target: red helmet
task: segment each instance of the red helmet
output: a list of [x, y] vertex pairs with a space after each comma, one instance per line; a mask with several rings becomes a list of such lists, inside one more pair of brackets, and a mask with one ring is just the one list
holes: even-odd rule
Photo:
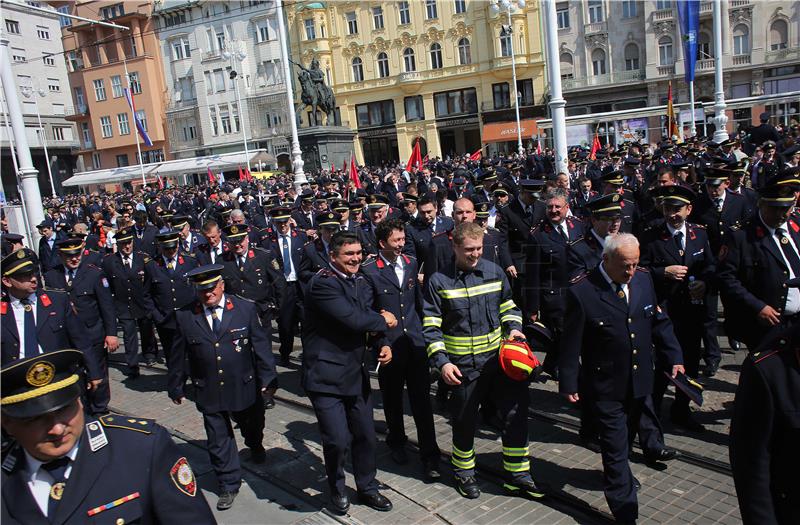
[[501, 346], [499, 352], [499, 360], [501, 368], [506, 375], [513, 380], [518, 381], [525, 381], [539, 374], [542, 367], [540, 362], [531, 350], [528, 344], [523, 340], [505, 340]]

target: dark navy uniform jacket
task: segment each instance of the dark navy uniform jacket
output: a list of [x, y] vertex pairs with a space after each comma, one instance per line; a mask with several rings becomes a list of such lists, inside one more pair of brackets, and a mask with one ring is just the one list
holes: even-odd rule
[[800, 441], [800, 340], [800, 324], [791, 328], [775, 332], [744, 360], [733, 409], [730, 438], [730, 460], [743, 522], [748, 525], [800, 523], [800, 487], [796, 475], [800, 467], [800, 456], [797, 452], [797, 445]]
[[303, 323], [302, 385], [306, 391], [344, 396], [361, 395], [369, 386], [368, 373], [364, 364], [368, 332], [381, 332], [388, 329], [384, 318], [373, 310], [372, 291], [370, 285], [361, 274], [347, 280], [330, 269], [322, 269], [311, 280], [307, 288], [305, 316]]
[[375, 311], [385, 310], [392, 313], [397, 317], [398, 325], [392, 329], [385, 329], [384, 338], [377, 344], [390, 346], [393, 350], [397, 347], [412, 348], [422, 350], [425, 345], [422, 335], [422, 325], [418, 312], [422, 310], [422, 294], [417, 278], [418, 267], [415, 258], [402, 254], [403, 264], [403, 282], [401, 287], [394, 268], [390, 266], [379, 256], [368, 260], [362, 266], [362, 271], [367, 282], [371, 286], [373, 297], [373, 307]]
[[508, 205], [500, 209], [498, 215], [502, 217], [500, 229], [506, 236], [512, 259], [517, 270], [521, 274], [525, 273], [526, 249], [530, 241], [530, 232], [532, 227], [542, 221], [546, 216], [546, 204], [540, 200], [536, 200], [533, 205], [533, 213], [531, 218], [527, 216], [523, 207], [518, 198], [513, 198]]
[[314, 229], [315, 227], [313, 216], [316, 212], [312, 209], [310, 213], [311, 217], [304, 212], [300, 209], [296, 209], [291, 212], [291, 218], [293, 218], [298, 228], [304, 232], [307, 230]]
[[184, 276], [189, 271], [197, 267], [198, 263], [194, 257], [179, 253], [176, 258], [176, 268], [172, 271], [168, 270], [163, 257], [159, 255], [156, 259], [151, 259], [145, 262], [145, 270], [151, 284], [150, 294], [156, 307], [152, 312], [152, 319], [157, 323], [171, 328], [175, 326], [173, 312], [192, 302], [196, 296], [194, 288], [189, 284]]
[[306, 285], [310, 280], [320, 269], [329, 267], [329, 255], [321, 239], [318, 238], [313, 241], [307, 242], [303, 247], [301, 258], [299, 274], [299, 280]]
[[[289, 250], [298, 280], [301, 278], [299, 274], [303, 247], [307, 242], [307, 238], [306, 234], [296, 229], [292, 228], [289, 234], [290, 242]], [[281, 265], [281, 271], [283, 272], [284, 266], [282, 240], [276, 229], [271, 237], [261, 242], [262, 246], [270, 250]]]
[[622, 400], [647, 396], [652, 392], [654, 377], [654, 350], [663, 353], [659, 361], [669, 368], [683, 362], [681, 350], [668, 316], [659, 308], [650, 273], [642, 268], [637, 269], [629, 286], [629, 302], [619, 297], [601, 273], [599, 267], [575, 280], [567, 292], [566, 311], [559, 352], [560, 393], [578, 393], [579, 365], [589, 395], [596, 400]]
[[570, 280], [593, 269], [599, 265], [602, 260], [602, 255], [603, 247], [591, 228], [587, 228], [583, 236], [571, 242], [567, 249], [567, 269]]
[[109, 254], [104, 258], [102, 267], [110, 285], [117, 317], [121, 319], [143, 319], [149, 316], [154, 306], [150, 297], [150, 290], [151, 284], [150, 279], [145, 270], [145, 260], [150, 257], [142, 252], [131, 253], [132, 263], [129, 269], [123, 262], [121, 253]]
[[134, 251], [136, 252], [141, 251], [146, 253], [153, 259], [157, 254], [155, 242], [156, 235], [159, 233], [159, 229], [155, 226], [151, 224], [146, 224], [144, 228], [140, 231], [137, 226], [133, 225], [132, 229], [134, 236]]
[[257, 401], [261, 388], [267, 386], [276, 376], [272, 345], [260, 321], [256, 307], [251, 301], [226, 293], [219, 334], [213, 332], [207, 320], [205, 308], [197, 301], [176, 312], [176, 331], [168, 364], [168, 395], [174, 400], [184, 396], [185, 380], [188, 375], [195, 388], [197, 409], [204, 413], [246, 410]]
[[[27, 482], [26, 459], [22, 448], [16, 445], [4, 456], [2, 471], [2, 523], [39, 524], [49, 523], [74, 525], [92, 523], [126, 523], [153, 524], [174, 522], [177, 516], [184, 523], [211, 524], [216, 523], [195, 476], [183, 453], [171, 439], [166, 430], [150, 420], [108, 414], [98, 420], [87, 418], [75, 460], [61, 499], [54, 516], [46, 518], [33, 498]], [[107, 443], [92, 450], [89, 440], [90, 433], [94, 436], [104, 435]], [[130, 496], [128, 501], [104, 510], [97, 508]]]
[[[89, 359], [91, 342], [87, 336], [86, 329], [76, 315], [70, 305], [69, 295], [65, 292], [60, 290], [37, 290], [37, 308], [36, 315], [37, 341], [43, 352], [48, 352], [70, 348], [76, 348], [82, 350], [87, 357], [87, 368], [92, 379], [102, 377], [97, 367], [93, 366], [95, 362]], [[15, 314], [8, 297], [3, 297], [0, 307], [0, 311], [2, 315], [0, 345], [2, 349], [2, 366], [19, 358], [21, 347], [24, 342], [17, 329]]]
[[236, 254], [232, 251], [224, 252], [216, 263], [225, 265], [223, 273], [227, 292], [246, 298], [255, 303], [260, 316], [270, 310], [271, 306], [280, 304], [280, 298], [285, 289], [286, 283], [280, 264], [272, 252], [256, 247], [250, 247], [245, 255], [245, 264], [240, 268], [236, 260]]
[[44, 274], [50, 270], [61, 264], [61, 260], [58, 254], [58, 249], [55, 244], [55, 243], [67, 236], [61, 231], [56, 233], [53, 248], [51, 248], [47, 240], [43, 237], [39, 239], [38, 257], [42, 274]]
[[[726, 333], [748, 344], [759, 342], [769, 329], [758, 321], [756, 316], [766, 304], [781, 312], [785, 306], [788, 289], [785, 284], [790, 275], [781, 251], [760, 218], [756, 216], [751, 222], [739, 229], [733, 229], [719, 256], [718, 273], [720, 295], [725, 307], [725, 325]], [[796, 246], [800, 247], [800, 224], [791, 218], [784, 226]]]
[[75, 273], [71, 286], [67, 286], [64, 266], [60, 266], [48, 272], [44, 277], [48, 287], [65, 290], [69, 293], [69, 297], [76, 310], [77, 316], [83, 323], [95, 345], [105, 337], [117, 335], [116, 313], [108, 279], [100, 268], [83, 260]]
[[706, 226], [711, 247], [715, 256], [719, 255], [719, 250], [726, 240], [730, 227], [745, 224], [750, 218], [752, 211], [749, 207], [746, 198], [740, 195], [726, 190], [721, 213], [717, 211], [716, 206], [704, 191], [695, 203], [690, 218], [692, 222]]
[[181, 237], [179, 237], [179, 253], [186, 254], [194, 254], [198, 251], [199, 247], [203, 245], [208, 244], [206, 239], [196, 231], [191, 230], [191, 238], [188, 249], [186, 245], [188, 242]]

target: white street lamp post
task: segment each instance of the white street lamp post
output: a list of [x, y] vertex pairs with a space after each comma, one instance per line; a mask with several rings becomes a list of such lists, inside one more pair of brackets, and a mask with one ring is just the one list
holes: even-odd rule
[[284, 21], [284, 15], [283, 0], [277, 0], [279, 34], [279, 38], [281, 46], [283, 67], [284, 71], [284, 80], [286, 91], [289, 122], [292, 138], [292, 162], [294, 177], [294, 184], [299, 193], [302, 184], [307, 182], [306, 176], [303, 170], [304, 163], [298, 137], [296, 115], [294, 104], [294, 98], [291, 79], [292, 75], [291, 67], [289, 62], [288, 37]]
[[715, 130], [713, 137], [714, 142], [721, 143], [728, 139], [728, 134], [726, 130], [726, 126], [728, 118], [724, 111], [726, 107], [723, 82], [722, 59], [722, 25], [722, 9], [721, 0], [713, 0], [713, 17], [714, 49], [717, 50], [718, 57], [715, 61], [715, 79], [714, 108], [715, 114], [714, 118]]
[[556, 164], [556, 172], [568, 173], [566, 128], [565, 117], [565, 108], [566, 102], [562, 95], [558, 39], [557, 18], [555, 0], [543, 0], [541, 4], [544, 9], [544, 25], [546, 36], [546, 59], [550, 90], [550, 99], [549, 103], [552, 121], [553, 147]]
[[[240, 125], [243, 137], [243, 142], [248, 172], [251, 173], [251, 168], [249, 152], [247, 142], [247, 127], [246, 112], [244, 107], [241, 102], [240, 93], [238, 86], [238, 78], [242, 78], [234, 68], [230, 74], [230, 79], [234, 82], [234, 87], [240, 121]], [[244, 42], [236, 40], [230, 43], [222, 53], [223, 57], [228, 60], [236, 59], [242, 65], [247, 56], [244, 46]]]
[[[517, 129], [518, 149], [518, 154], [523, 158], [525, 153], [522, 140], [519, 106], [520, 97], [518, 91], [514, 45], [513, 28], [511, 14], [515, 8], [511, 0], [491, 0], [490, 9], [496, 14], [502, 10], [506, 11], [508, 21], [508, 25], [502, 28], [501, 36], [508, 35], [510, 44], [509, 49], [511, 55], [513, 84], [514, 88], [514, 104]], [[526, 0], [515, 0], [519, 9], [524, 9], [526, 5]]]
[[51, 163], [47, 147], [47, 140], [44, 128], [42, 122], [38, 105], [37, 93], [41, 97], [45, 96], [45, 91], [41, 88], [34, 90], [32, 86], [21, 86], [21, 94], [26, 98], [33, 98], [39, 127], [39, 135], [44, 151], [46, 162], [47, 170], [51, 187], [52, 196], [56, 197], [57, 195], [52, 174]]

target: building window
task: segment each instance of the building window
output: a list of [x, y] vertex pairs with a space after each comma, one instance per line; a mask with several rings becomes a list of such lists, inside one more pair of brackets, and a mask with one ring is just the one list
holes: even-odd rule
[[191, 50], [188, 38], [186, 37], [182, 37], [172, 41], [173, 56], [174, 60], [180, 60], [191, 57]]
[[49, 40], [50, 38], [49, 29], [46, 27], [42, 26], [38, 26], [36, 27], [37, 31], [37, 35], [40, 40]]
[[238, 104], [231, 104], [231, 112], [233, 117], [233, 121], [235, 132], [238, 133], [240, 132], [240, 121], [238, 109]]
[[750, 53], [749, 36], [749, 30], [747, 26], [743, 24], [739, 24], [733, 29], [734, 55], [746, 55]]
[[225, 78], [224, 71], [221, 69], [217, 69], [213, 71], [214, 75], [214, 84], [216, 92], [222, 92], [226, 91]]
[[557, 18], [557, 23], [558, 29], [569, 29], [570, 25], [569, 8], [568, 3], [557, 4], [556, 10]]
[[361, 104], [356, 106], [358, 124], [359, 128], [364, 127], [385, 126], [395, 124], [396, 121], [394, 109], [394, 100], [383, 100], [376, 102], [372, 102], [368, 104]]
[[423, 98], [420, 94], [419, 96], [405, 97], [404, 101], [406, 120], [407, 121], [425, 120]]
[[100, 119], [101, 129], [101, 133], [103, 138], [109, 138], [113, 136], [113, 130], [110, 116], [101, 116]]
[[456, 14], [461, 14], [466, 12], [466, 0], [455, 0], [454, 5], [454, 9]]
[[573, 56], [569, 53], [560, 53], [560, 70], [562, 79], [570, 79], [574, 78], [574, 65]]
[[494, 109], [499, 109], [506, 108], [510, 107], [510, 95], [509, 84], [504, 82], [504, 83], [492, 84], [493, 97], [493, 101]]
[[441, 45], [438, 43], [433, 43], [430, 48], [430, 64], [432, 69], [441, 69], [443, 66]]
[[266, 42], [270, 40], [269, 27], [269, 22], [266, 18], [256, 23], [256, 32], [257, 42], [260, 43]]
[[133, 94], [142, 94], [142, 89], [138, 74], [138, 72], [130, 72], [129, 75], [129, 81], [131, 90]]
[[18, 48], [12, 48], [11, 51], [12, 62], [19, 63], [26, 63], [26, 54], [24, 49]]
[[219, 132], [216, 107], [214, 106], [210, 106], [209, 109], [210, 122], [212, 126], [212, 135], [217, 136]]
[[348, 30], [348, 35], [354, 35], [358, 34], [358, 27], [356, 13], [354, 12], [349, 12], [345, 14]]
[[622, 0], [622, 14], [623, 18], [633, 18], [637, 16], [637, 6], [636, 4], [637, 0]]
[[305, 32], [306, 36], [306, 40], [316, 40], [315, 31], [315, 25], [313, 19], [305, 19], [304, 22]]
[[88, 122], [81, 122], [81, 130], [83, 142], [85, 148], [91, 147], [91, 136]]
[[[148, 164], [160, 162], [164, 161], [163, 149], [155, 149], [157, 150], [142, 151], [140, 161], [143, 164]], [[137, 159], [139, 159], [139, 155], [137, 153]]]
[[639, 70], [639, 49], [637, 45], [633, 43], [629, 43], [624, 47], [625, 69], [626, 71], [630, 71]]
[[126, 154], [117, 154], [116, 157], [117, 166], [120, 167], [124, 167], [129, 166], [129, 162], [128, 155]]
[[94, 79], [93, 82], [94, 89], [96, 101], [102, 101], [106, 100], [106, 94], [103, 79]]
[[140, 122], [144, 131], [147, 133], [148, 129], [145, 110], [137, 110], [136, 112], [136, 116], [137, 118]]
[[14, 20], [6, 19], [5, 22], [6, 32], [10, 34], [20, 34], [20, 29], [19, 22]]
[[410, 10], [408, 1], [400, 1], [398, 3], [399, 17], [400, 21], [400, 25], [410, 24], [411, 22]]
[[532, 79], [522, 79], [517, 81], [517, 95], [519, 106], [529, 106], [534, 105], [534, 100], [533, 83]]
[[352, 59], [352, 72], [353, 82], [361, 82], [364, 80], [363, 71], [363, 63], [361, 57], [356, 57]]
[[220, 121], [222, 128], [222, 134], [229, 134], [232, 132], [230, 116], [229, 109], [224, 105], [219, 108]]
[[57, 93], [61, 91], [60, 87], [60, 83], [59, 79], [55, 78], [49, 78], [47, 79], [48, 91], [52, 93]]
[[[56, 126], [52, 128], [53, 134], [53, 139], [57, 141], [61, 141], [65, 140], [64, 127], [60, 127]], [[68, 129], [70, 128], [65, 128]]]
[[770, 27], [770, 50], [779, 50], [787, 48], [788, 38], [788, 26], [785, 20], [780, 19], [773, 22]]
[[512, 56], [512, 32], [502, 27], [500, 35], [500, 48], [502, 57], [508, 57]]
[[713, 58], [712, 51], [710, 35], [706, 32], [699, 32], [697, 36], [698, 41], [697, 50], [698, 55], [697, 58], [699, 60], [709, 59]]
[[196, 139], [196, 127], [192, 124], [185, 124], [182, 129], [183, 133], [184, 141], [188, 141]]
[[603, 9], [602, 0], [588, 0], [589, 23], [596, 23], [604, 21], [603, 13]]
[[671, 0], [657, 0], [656, 3], [656, 9], [659, 10], [670, 9], [672, 8], [672, 4]]
[[130, 133], [130, 129], [128, 115], [127, 113], [121, 113], [117, 115], [119, 134], [122, 135], [127, 135]]
[[101, 156], [99, 152], [96, 152], [92, 153], [92, 165], [94, 169], [100, 169], [101, 167]]
[[174, 26], [182, 24], [187, 22], [187, 16], [184, 11], [170, 15], [163, 15], [164, 27], [168, 28]]
[[124, 15], [124, 9], [122, 3], [114, 5], [105, 7], [100, 9], [100, 15], [105, 19], [109, 19]]
[[387, 54], [384, 52], [380, 52], [377, 58], [377, 62], [378, 72], [379, 78], [385, 78], [389, 76], [389, 62]]
[[426, 0], [426, 19], [429, 20], [437, 19], [438, 17], [437, 3], [436, 0]]
[[83, 88], [81, 87], [75, 87], [74, 90], [76, 105], [79, 110], [83, 110], [86, 106]]
[[605, 52], [601, 49], [595, 49], [592, 53], [592, 70], [594, 76], [605, 75], [606, 73], [606, 59]]
[[446, 92], [434, 93], [434, 105], [437, 118], [453, 115], [464, 114], [476, 114], [478, 111], [477, 97], [475, 88], [467, 88], [465, 89]]
[[216, 44], [216, 49], [220, 51], [224, 50], [226, 47], [226, 38], [224, 29], [215, 32]]
[[47, 53], [43, 53], [43, 61], [44, 65], [51, 66], [55, 66], [55, 59], [54, 59], [52, 54]]
[[671, 38], [667, 36], [663, 36], [658, 40], [659, 60], [659, 65], [664, 66], [673, 65], [674, 62], [673, 57], [673, 43]]
[[471, 47], [469, 39], [464, 37], [459, 40], [458, 44], [459, 62], [462, 65], [466, 65], [471, 64]]
[[407, 48], [403, 51], [404, 65], [404, 70], [407, 72], [412, 72], [416, 71], [415, 56], [413, 49]]
[[[59, 16], [60, 27], [67, 27], [71, 26], [72, 22], [70, 18], [63, 16]], [[70, 11], [71, 10], [69, 5], [65, 5], [57, 8], [57, 12], [63, 14], [71, 14]]]
[[372, 8], [373, 24], [373, 28], [376, 30], [384, 29], [384, 23], [383, 12], [382, 7], [378, 6]]
[[116, 75], [111, 77], [112, 90], [112, 94], [113, 98], [118, 98], [123, 96], [123, 90], [121, 81], [121, 77], [118, 75]]

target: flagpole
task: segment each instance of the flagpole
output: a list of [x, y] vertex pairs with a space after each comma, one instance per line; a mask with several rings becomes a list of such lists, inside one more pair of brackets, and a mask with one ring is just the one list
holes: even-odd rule
[[[146, 185], [146, 179], [142, 161], [141, 150], [139, 140], [138, 128], [134, 134], [135, 135], [139, 165], [141, 174], [143, 189]], [[130, 100], [133, 101], [133, 95], [131, 87], [130, 77], [127, 68], [127, 63], [126, 58], [123, 58], [124, 72], [126, 77]], [[136, 129], [136, 120], [135, 109], [131, 103], [131, 107], [132, 117], [131, 121], [133, 125]]]
[[691, 119], [690, 132], [693, 137], [696, 136], [695, 111], [694, 81], [693, 80], [689, 82], [689, 89], [691, 109]]

